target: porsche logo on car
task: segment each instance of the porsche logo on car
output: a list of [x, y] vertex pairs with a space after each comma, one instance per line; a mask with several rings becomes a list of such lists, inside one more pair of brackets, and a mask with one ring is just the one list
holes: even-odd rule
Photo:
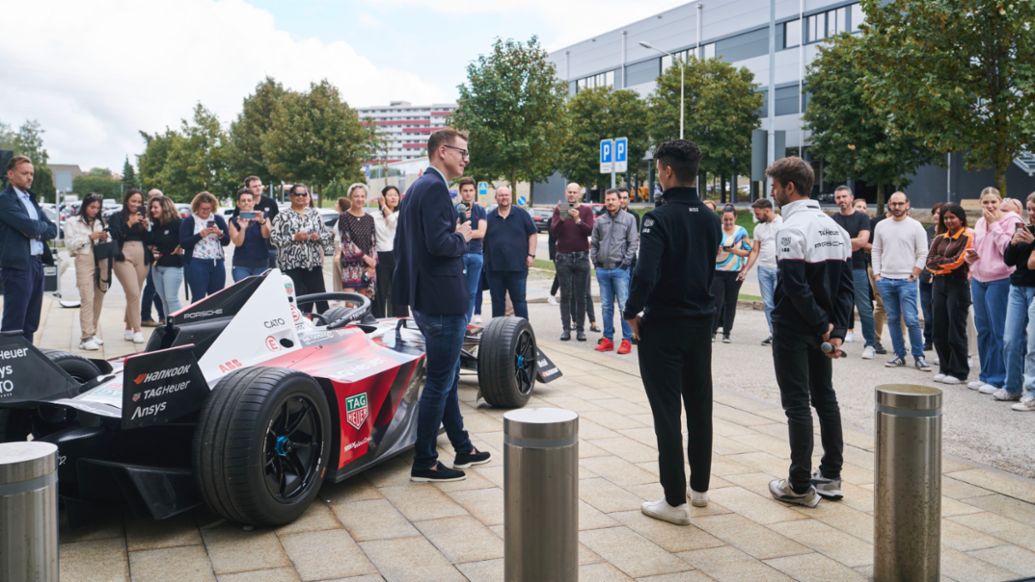
[[357, 430], [361, 428], [368, 418], [369, 414], [367, 393], [362, 393], [357, 395], [346, 397], [346, 420], [348, 424]]

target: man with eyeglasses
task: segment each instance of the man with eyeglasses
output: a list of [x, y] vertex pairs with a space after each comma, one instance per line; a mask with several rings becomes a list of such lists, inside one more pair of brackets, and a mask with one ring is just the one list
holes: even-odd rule
[[[394, 245], [397, 260], [392, 293], [392, 304], [411, 306], [414, 319], [425, 338], [426, 362], [426, 379], [419, 401], [417, 435], [411, 482], [443, 482], [464, 480], [467, 476], [461, 469], [489, 462], [491, 454], [476, 450], [464, 428], [457, 395], [461, 351], [466, 329], [469, 297], [463, 262], [466, 245], [473, 237], [469, 220], [457, 225], [457, 212], [450, 200], [448, 182], [462, 176], [469, 159], [466, 135], [453, 129], [444, 129], [431, 134], [428, 143], [428, 154], [431, 165], [420, 178], [411, 185], [402, 201]], [[438, 461], [436, 446], [439, 426], [444, 426], [456, 454], [451, 469]]]

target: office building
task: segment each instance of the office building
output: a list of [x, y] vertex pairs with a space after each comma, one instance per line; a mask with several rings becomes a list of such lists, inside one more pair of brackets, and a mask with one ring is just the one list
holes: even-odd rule
[[389, 105], [361, 108], [357, 109], [361, 122], [376, 126], [380, 135], [386, 138], [385, 143], [386, 147], [379, 152], [376, 160], [370, 160], [374, 164], [386, 164], [426, 157], [427, 140], [431, 133], [444, 128], [448, 117], [456, 108], [456, 103], [424, 105], [415, 106], [406, 101], [392, 101]]

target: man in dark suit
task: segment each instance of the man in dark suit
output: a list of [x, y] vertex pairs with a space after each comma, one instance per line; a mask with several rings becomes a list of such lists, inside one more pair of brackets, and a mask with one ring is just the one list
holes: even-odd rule
[[[392, 303], [411, 307], [414, 319], [425, 338], [426, 358], [426, 378], [419, 405], [417, 436], [411, 480], [417, 482], [459, 481], [466, 478], [462, 469], [489, 461], [489, 453], [476, 451], [464, 428], [457, 395], [461, 351], [465, 332], [469, 296], [462, 258], [472, 233], [470, 222], [458, 223], [458, 215], [450, 199], [448, 182], [462, 175], [469, 158], [466, 136], [451, 128], [432, 133], [428, 142], [428, 153], [431, 166], [409, 189], [402, 201], [394, 245], [396, 257]], [[437, 460], [436, 443], [440, 425], [444, 425], [456, 454], [452, 470]]]
[[32, 160], [24, 156], [14, 156], [7, 166], [7, 177], [9, 184], [0, 194], [0, 279], [3, 283], [4, 291], [3, 313], [0, 331], [21, 330], [24, 336], [31, 342], [40, 320], [44, 282], [43, 264], [53, 265], [53, 258], [45, 241], [53, 239], [57, 236], [57, 226], [45, 216], [30, 190], [34, 175]]

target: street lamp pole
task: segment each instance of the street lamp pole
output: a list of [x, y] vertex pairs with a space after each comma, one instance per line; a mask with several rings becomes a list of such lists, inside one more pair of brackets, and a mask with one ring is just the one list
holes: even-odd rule
[[[680, 61], [680, 122], [679, 139], [684, 139], [685, 100], [685, 61]], [[665, 56], [668, 56], [675, 61], [676, 57], [671, 53], [655, 46], [645, 41], [640, 41], [639, 45], [646, 49], [653, 50]]]

